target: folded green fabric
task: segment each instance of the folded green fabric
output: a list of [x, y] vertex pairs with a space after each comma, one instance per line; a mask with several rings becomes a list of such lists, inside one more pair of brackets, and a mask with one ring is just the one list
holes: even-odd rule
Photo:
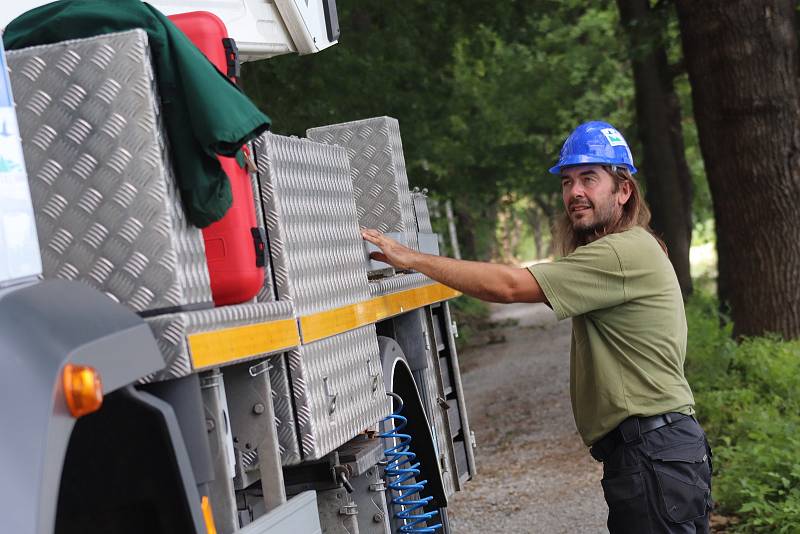
[[269, 128], [270, 120], [236, 86], [214, 67], [180, 30], [155, 8], [138, 0], [61, 0], [26, 12], [9, 24], [2, 37], [7, 50], [141, 28], [147, 33], [155, 67], [164, 119], [182, 200], [189, 221], [199, 227], [204, 227], [220, 219], [230, 206], [232, 201], [230, 185], [215, 155], [234, 156], [243, 144]]

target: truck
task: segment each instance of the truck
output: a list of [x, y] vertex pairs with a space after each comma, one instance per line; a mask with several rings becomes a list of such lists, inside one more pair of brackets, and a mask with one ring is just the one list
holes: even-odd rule
[[[402, 272], [369, 258], [373, 247], [361, 239], [359, 228], [378, 227], [410, 247], [436, 255], [439, 251], [424, 192], [409, 190], [398, 120], [383, 116], [309, 128], [304, 138], [264, 132], [242, 147], [239, 166], [222, 163], [233, 185], [232, 223], [200, 229], [190, 223], [181, 204], [146, 32], [135, 29], [4, 52], [0, 90], [0, 403], [0, 522], [8, 533], [189, 533], [226, 534], [450, 532], [447, 501], [475, 475], [474, 436], [469, 427], [449, 301], [459, 293], [416, 272]], [[228, 75], [238, 74], [238, 60], [260, 61], [285, 53], [311, 54], [337, 44], [339, 31], [335, 0], [161, 0], [151, 3], [175, 21], [201, 19], [222, 24]], [[0, 26], [43, 2], [24, 0], [0, 6]], [[240, 291], [255, 275], [256, 285]]]

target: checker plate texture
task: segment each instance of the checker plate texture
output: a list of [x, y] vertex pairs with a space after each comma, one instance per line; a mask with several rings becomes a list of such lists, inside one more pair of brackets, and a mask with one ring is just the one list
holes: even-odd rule
[[[261, 198], [259, 177], [257, 172], [249, 172], [250, 179], [253, 192], [254, 206], [256, 217], [258, 227], [266, 229], [266, 223]], [[257, 302], [267, 302], [276, 300], [275, 292], [273, 286], [272, 264], [268, 259], [264, 267], [265, 280], [256, 297]], [[249, 143], [252, 155], [253, 152], [253, 142]]]
[[278, 300], [292, 300], [299, 315], [306, 315], [362, 301], [369, 296], [366, 268], [349, 175], [349, 163], [344, 149], [307, 140], [265, 133], [255, 141], [263, 205], [266, 218]]
[[[285, 353], [281, 353], [268, 358], [270, 367], [269, 374], [277, 435], [278, 435], [278, 446], [282, 465], [294, 465], [301, 461], [295, 423], [293, 415], [292, 402]], [[240, 449], [244, 471], [257, 470], [260, 461], [258, 451], [254, 450]]]
[[[290, 302], [266, 302], [241, 304], [197, 311], [183, 312], [154, 316], [145, 319], [149, 325], [156, 339], [159, 348], [167, 364], [163, 371], [143, 377], [140, 381], [145, 383], [181, 377], [189, 374], [193, 371], [188, 344], [187, 337], [193, 333], [204, 332], [238, 326], [290, 318], [295, 317]], [[247, 359], [259, 357], [264, 355], [253, 355]]]
[[270, 379], [272, 395], [282, 465], [294, 465], [301, 461], [299, 442], [295, 420], [286, 352], [270, 357]]
[[[432, 411], [432, 418], [429, 412], [429, 417], [432, 421], [439, 455], [444, 455], [444, 464], [439, 466], [443, 469], [442, 476], [445, 494], [449, 497], [455, 493], [453, 477], [454, 469], [454, 462], [447, 442], [451, 439], [448, 428], [445, 424], [446, 412], [436, 401], [437, 398], [445, 398], [445, 394], [440, 387], [436, 377], [437, 367], [434, 362], [429, 361], [429, 365], [422, 371], [424, 378], [424, 386], [427, 397], [433, 401], [429, 409]], [[428, 358], [432, 358], [430, 351]], [[433, 354], [437, 354], [434, 349]]]
[[289, 352], [289, 369], [300, 437], [303, 460], [319, 459], [346, 442], [359, 433], [373, 426], [390, 413], [391, 404], [385, 390], [374, 323], [366, 326], [299, 347]]
[[417, 250], [416, 226], [406, 170], [398, 121], [390, 117], [379, 117], [309, 129], [307, 133], [309, 138], [326, 143], [346, 147], [349, 159], [360, 227], [375, 228], [384, 232], [397, 232], [405, 235], [405, 244]]
[[414, 211], [418, 232], [423, 233], [433, 233], [429, 210], [427, 202], [427, 196], [420, 191], [413, 191], [411, 194]]
[[420, 273], [409, 273], [376, 280], [370, 282], [370, 293], [372, 297], [382, 296], [396, 292], [421, 287], [433, 283], [433, 280]]
[[137, 311], [155, 310], [212, 301], [201, 231], [188, 225], [178, 197], [159, 120], [158, 104], [146, 35], [141, 29], [91, 38], [29, 48], [8, 52], [8, 58], [41, 248], [44, 277], [84, 281]]
[[[279, 302], [292, 302], [298, 315], [305, 315], [366, 300], [370, 295], [346, 151], [340, 147], [267, 133], [256, 139], [255, 148], [263, 203]], [[388, 414], [389, 404], [383, 386], [374, 324], [302, 346], [288, 353], [287, 363], [301, 456], [286, 454], [281, 458], [285, 464], [320, 458]], [[275, 406], [278, 419], [291, 418], [292, 403]], [[336, 395], [336, 408], [330, 413], [330, 395]]]

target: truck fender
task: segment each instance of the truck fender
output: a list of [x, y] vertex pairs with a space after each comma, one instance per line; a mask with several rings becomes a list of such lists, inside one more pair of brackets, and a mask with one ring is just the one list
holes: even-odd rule
[[63, 462], [75, 421], [67, 407], [63, 391], [62, 370], [67, 363], [91, 366], [101, 374], [104, 396], [164, 367], [164, 362], [148, 325], [132, 311], [84, 283], [54, 280], [0, 289], [0, 374], [3, 386], [0, 390], [0, 426], [3, 430], [3, 453], [0, 457], [0, 499], [4, 510], [3, 525], [8, 532], [30, 532], [38, 534], [52, 534]]

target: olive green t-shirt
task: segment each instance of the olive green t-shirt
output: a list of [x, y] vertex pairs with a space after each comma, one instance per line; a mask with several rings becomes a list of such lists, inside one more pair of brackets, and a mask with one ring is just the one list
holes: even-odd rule
[[587, 446], [593, 444], [629, 416], [649, 416], [669, 412], [693, 413], [694, 398], [683, 372], [686, 351], [687, 327], [681, 292], [673, 267], [658, 243], [644, 228], [637, 228], [605, 236], [554, 262], [529, 267], [559, 319], [572, 317], [570, 389], [574, 416], [578, 430]]

